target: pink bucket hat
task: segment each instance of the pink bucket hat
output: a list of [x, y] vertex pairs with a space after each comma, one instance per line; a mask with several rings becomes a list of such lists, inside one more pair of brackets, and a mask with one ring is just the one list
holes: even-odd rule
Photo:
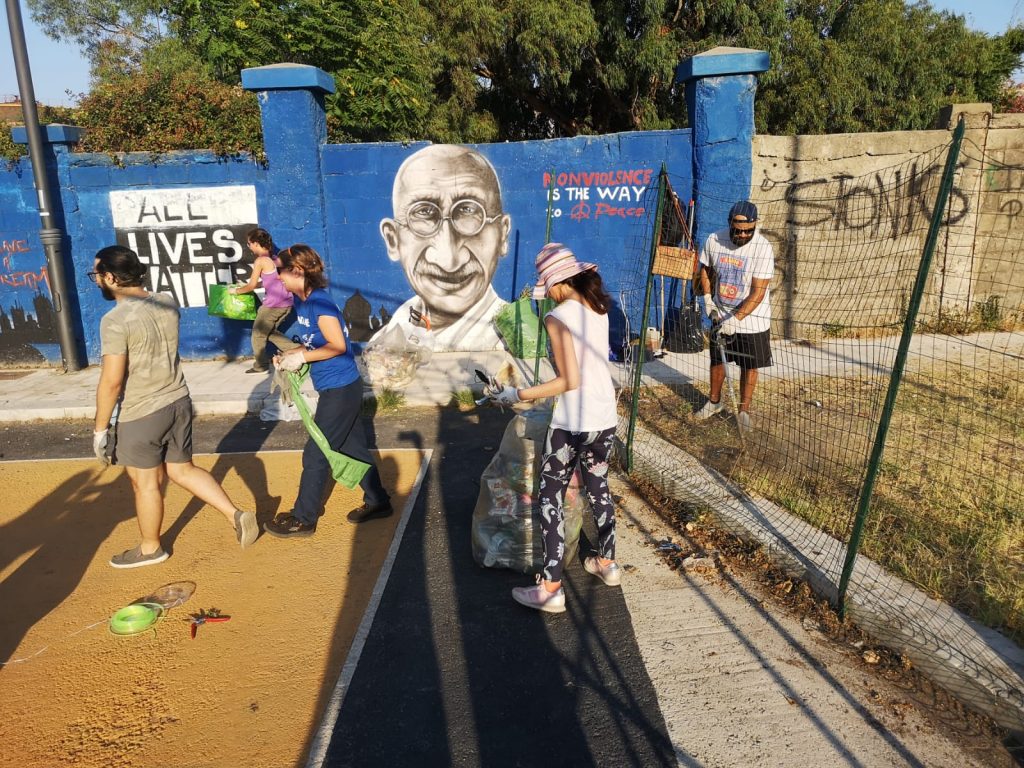
[[536, 258], [536, 267], [538, 275], [537, 282], [533, 292], [533, 299], [538, 300], [545, 298], [551, 287], [580, 273], [598, 269], [596, 264], [578, 261], [571, 250], [566, 246], [560, 243], [548, 243], [541, 249]]

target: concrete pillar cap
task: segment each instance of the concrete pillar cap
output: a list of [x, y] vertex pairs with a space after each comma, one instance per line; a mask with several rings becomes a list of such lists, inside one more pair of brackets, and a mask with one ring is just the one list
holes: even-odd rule
[[[49, 124], [42, 127], [41, 135], [44, 143], [55, 144], [66, 144], [71, 145], [79, 142], [84, 132], [82, 128], [75, 126], [60, 124]], [[23, 126], [15, 126], [11, 131], [12, 140], [18, 144], [28, 144], [27, 129]]]
[[244, 89], [252, 91], [297, 90], [308, 90], [313, 92], [334, 93], [336, 89], [333, 77], [323, 70], [313, 66], [290, 63], [279, 63], [265, 66], [245, 69], [241, 70], [241, 81]]

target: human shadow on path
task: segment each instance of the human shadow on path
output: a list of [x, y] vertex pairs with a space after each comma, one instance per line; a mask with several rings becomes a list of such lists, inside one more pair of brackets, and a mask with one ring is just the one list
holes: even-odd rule
[[676, 766], [653, 689], [632, 636], [632, 627], [620, 591], [605, 588], [571, 566], [567, 581], [568, 613], [561, 615], [538, 614], [513, 603], [510, 588], [530, 582], [528, 575], [479, 568], [471, 558], [470, 533], [480, 476], [499, 444], [510, 415], [489, 407], [468, 413], [448, 408], [437, 410], [436, 438], [423, 429], [422, 440], [435, 448], [433, 460], [366, 645], [335, 726], [326, 766], [388, 765], [498, 766], [569, 765]]
[[117, 525], [134, 517], [133, 495], [127, 475], [123, 471], [97, 468], [75, 472], [59, 482], [55, 489], [22, 513], [0, 525], [0, 571], [6, 570], [21, 558], [25, 557], [0, 584], [0, 662], [12, 663], [12, 655], [31, 628], [72, 595], [101, 545]]

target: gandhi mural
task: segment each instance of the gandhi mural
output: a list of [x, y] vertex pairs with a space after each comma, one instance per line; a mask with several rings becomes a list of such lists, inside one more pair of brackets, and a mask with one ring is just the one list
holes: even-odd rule
[[491, 322], [495, 313], [505, 304], [490, 285], [500, 259], [507, 253], [511, 219], [503, 212], [500, 187], [494, 168], [487, 159], [471, 148], [448, 145], [433, 145], [416, 152], [404, 161], [396, 174], [393, 187], [393, 217], [381, 220], [380, 230], [389, 258], [400, 263], [415, 295], [398, 308], [386, 326], [374, 336], [374, 340], [400, 330], [404, 338], [437, 351], [479, 351], [501, 349], [501, 342]]

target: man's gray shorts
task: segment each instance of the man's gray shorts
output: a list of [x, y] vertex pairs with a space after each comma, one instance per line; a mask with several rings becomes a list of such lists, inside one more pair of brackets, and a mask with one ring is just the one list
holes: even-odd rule
[[115, 425], [112, 458], [114, 464], [141, 469], [153, 468], [165, 463], [186, 463], [192, 460], [192, 402], [188, 395], [142, 418], [125, 422], [120, 421]]

